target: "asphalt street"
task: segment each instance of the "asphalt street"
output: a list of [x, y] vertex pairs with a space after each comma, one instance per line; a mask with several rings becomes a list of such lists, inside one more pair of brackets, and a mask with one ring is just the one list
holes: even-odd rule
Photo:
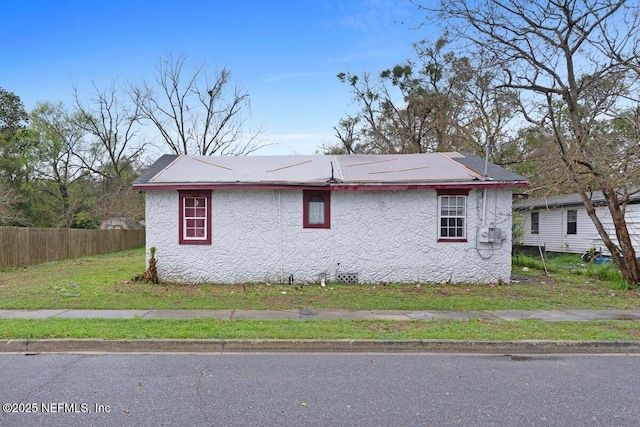
[[459, 355], [358, 353], [358, 354], [116, 354], [0, 355], [0, 400], [3, 405], [0, 421], [1, 426], [158, 426], [181, 425], [203, 426], [306, 425], [337, 426], [607, 426], [637, 426], [640, 421], [640, 379], [637, 374], [640, 367], [640, 355]]

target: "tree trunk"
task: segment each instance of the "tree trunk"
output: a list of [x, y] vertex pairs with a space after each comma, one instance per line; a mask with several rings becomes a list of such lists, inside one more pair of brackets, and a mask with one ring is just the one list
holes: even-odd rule
[[624, 215], [624, 211], [621, 207], [616, 194], [612, 189], [608, 188], [603, 191], [613, 222], [615, 228], [621, 256], [616, 262], [625, 279], [629, 283], [636, 284], [640, 283], [640, 270], [635, 250], [633, 246]]
[[587, 212], [594, 224], [605, 245], [609, 250], [612, 256], [613, 261], [620, 270], [625, 281], [631, 284], [636, 284], [640, 283], [640, 268], [624, 216], [624, 212], [620, 206], [617, 196], [612, 188], [602, 190], [615, 228], [618, 245], [614, 243], [597, 215], [596, 210], [587, 194], [583, 191], [580, 192], [582, 198]]

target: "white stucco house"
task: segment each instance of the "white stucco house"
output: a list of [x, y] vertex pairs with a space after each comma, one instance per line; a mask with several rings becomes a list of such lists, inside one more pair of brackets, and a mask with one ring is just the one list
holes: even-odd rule
[[[593, 222], [587, 213], [583, 201], [578, 193], [514, 201], [514, 208], [517, 215], [521, 215], [523, 222], [523, 245], [527, 247], [542, 248], [549, 252], [564, 253], [583, 253], [593, 248], [605, 255], [610, 255]], [[625, 217], [630, 235], [636, 252], [640, 253], [640, 193], [632, 196], [626, 208]], [[615, 229], [611, 216], [606, 206], [602, 192], [596, 191], [590, 195], [599, 217], [612, 239], [617, 243]]]
[[511, 259], [512, 191], [527, 185], [525, 178], [472, 155], [451, 152], [440, 153], [392, 155], [338, 155], [213, 157], [163, 155], [134, 182], [133, 188], [146, 194], [146, 246], [157, 248], [158, 272], [161, 280], [188, 283], [303, 282], [337, 281], [351, 283], [416, 282], [490, 283], [511, 281]]

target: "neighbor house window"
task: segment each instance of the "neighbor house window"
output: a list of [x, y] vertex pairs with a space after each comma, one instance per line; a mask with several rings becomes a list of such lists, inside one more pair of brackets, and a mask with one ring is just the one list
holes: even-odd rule
[[567, 234], [577, 234], [577, 210], [568, 210], [567, 213]]
[[[467, 198], [466, 194], [441, 194], [444, 192], [439, 192], [438, 202], [439, 206], [439, 240], [454, 241], [466, 241], [466, 202]], [[455, 193], [451, 191], [447, 193]]]
[[180, 191], [179, 194], [180, 207], [179, 212], [179, 229], [180, 234], [179, 239], [179, 244], [211, 244], [211, 191]]
[[303, 228], [330, 228], [330, 191], [303, 190]]
[[531, 215], [531, 228], [530, 233], [533, 234], [539, 234], [539, 212], [532, 212]]

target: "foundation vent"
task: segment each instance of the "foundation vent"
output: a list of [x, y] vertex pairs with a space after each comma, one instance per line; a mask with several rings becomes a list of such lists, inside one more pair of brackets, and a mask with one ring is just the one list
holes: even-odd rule
[[338, 273], [336, 278], [338, 283], [345, 284], [357, 284], [358, 282], [358, 274], [356, 273]]

